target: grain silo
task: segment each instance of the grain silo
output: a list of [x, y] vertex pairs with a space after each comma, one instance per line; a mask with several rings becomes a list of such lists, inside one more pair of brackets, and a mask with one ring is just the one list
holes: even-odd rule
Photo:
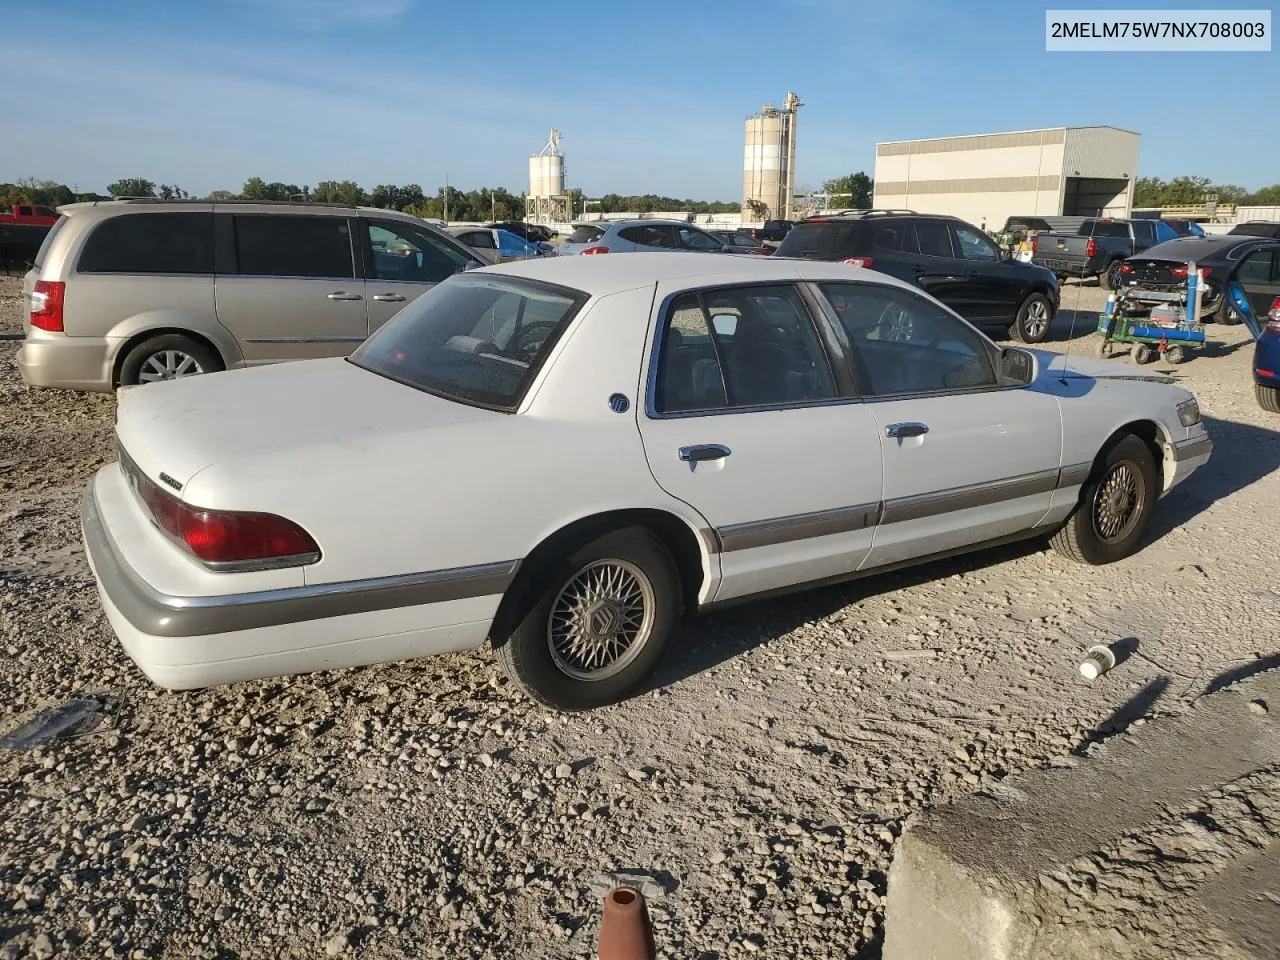
[[549, 140], [543, 150], [529, 159], [529, 190], [526, 200], [526, 219], [535, 222], [545, 223], [566, 222], [571, 218], [570, 199], [565, 186], [564, 158], [559, 148], [559, 131], [552, 128]]
[[744, 169], [742, 215], [743, 220], [790, 219], [793, 213], [794, 199], [794, 169], [796, 138], [796, 119], [798, 108], [804, 104], [796, 94], [788, 91], [783, 108], [765, 104], [758, 113], [747, 118], [745, 127]]

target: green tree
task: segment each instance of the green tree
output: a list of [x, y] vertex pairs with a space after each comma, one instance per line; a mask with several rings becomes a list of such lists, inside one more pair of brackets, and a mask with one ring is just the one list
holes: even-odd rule
[[189, 198], [189, 194], [179, 186], [163, 184], [159, 188], [159, 198], [166, 200], [180, 200]]
[[213, 202], [226, 201], [238, 199], [238, 195], [230, 191], [222, 190], [212, 190], [208, 195], [206, 199]]
[[1248, 205], [1262, 206], [1271, 205], [1280, 205], [1280, 182], [1263, 188], [1247, 196], [1242, 202]]
[[108, 193], [115, 197], [155, 197], [155, 182], [141, 178], [125, 178], [112, 183], [107, 186]]
[[[315, 201], [325, 203], [335, 203], [355, 205], [366, 204], [369, 199], [364, 190], [356, 182], [349, 180], [342, 181], [323, 181], [317, 184], [311, 195]], [[300, 192], [295, 188], [294, 192]]]
[[852, 174], [824, 181], [823, 190], [829, 194], [837, 195], [830, 199], [831, 207], [836, 208], [868, 209], [871, 208], [874, 185], [872, 178], [862, 170]]

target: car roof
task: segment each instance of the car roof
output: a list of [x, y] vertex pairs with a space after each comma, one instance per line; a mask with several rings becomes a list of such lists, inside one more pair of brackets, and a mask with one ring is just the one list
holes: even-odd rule
[[911, 285], [884, 274], [836, 262], [786, 258], [769, 258], [675, 251], [647, 253], [624, 253], [594, 256], [568, 256], [539, 260], [517, 261], [501, 265], [481, 268], [471, 273], [491, 273], [542, 281], [576, 289], [597, 297], [667, 281], [687, 281], [690, 287], [750, 283], [855, 280], [911, 289]]
[[1266, 238], [1237, 234], [1199, 237], [1195, 236], [1179, 237], [1167, 240], [1148, 248], [1140, 254], [1135, 255], [1137, 259], [1166, 259], [1176, 261], [1182, 261], [1216, 255], [1242, 245], [1267, 243]]

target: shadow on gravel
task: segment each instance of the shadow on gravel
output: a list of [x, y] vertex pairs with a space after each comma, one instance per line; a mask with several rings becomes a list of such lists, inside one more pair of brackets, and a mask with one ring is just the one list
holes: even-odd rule
[[1124, 732], [1137, 720], [1149, 714], [1156, 701], [1161, 697], [1171, 684], [1170, 677], [1158, 677], [1149, 681], [1135, 694], [1118, 707], [1104, 720], [1085, 736], [1081, 742], [1072, 752], [1078, 756], [1086, 756], [1093, 745], [1113, 736]]
[[767, 643], [807, 623], [823, 619], [844, 608], [869, 598], [1024, 557], [1045, 549], [1045, 542], [1038, 537], [1015, 543], [927, 563], [917, 567], [875, 575], [842, 584], [816, 588], [710, 613], [682, 626], [655, 673], [635, 696], [640, 696], [657, 688], [671, 685], [733, 659], [750, 650]]
[[1280, 667], [1280, 653], [1273, 653], [1259, 658], [1251, 662], [1224, 672], [1215, 677], [1206, 688], [1205, 695], [1210, 694], [1255, 675], [1275, 668]]
[[1207, 464], [1200, 468], [1156, 505], [1151, 517], [1146, 543], [1162, 538], [1174, 529], [1183, 525], [1217, 501], [1236, 493], [1280, 468], [1280, 432], [1250, 424], [1205, 417], [1204, 422], [1214, 444], [1214, 452]]

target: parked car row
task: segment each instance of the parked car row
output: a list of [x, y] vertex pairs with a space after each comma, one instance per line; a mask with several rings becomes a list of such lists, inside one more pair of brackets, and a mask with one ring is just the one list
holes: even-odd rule
[[1120, 266], [1126, 259], [1155, 245], [1179, 237], [1174, 228], [1162, 220], [1091, 218], [1084, 220], [1074, 234], [1051, 231], [1038, 233], [1031, 240], [1032, 259], [1034, 263], [1046, 267], [1060, 277], [1096, 277], [1105, 289], [1116, 289]]

